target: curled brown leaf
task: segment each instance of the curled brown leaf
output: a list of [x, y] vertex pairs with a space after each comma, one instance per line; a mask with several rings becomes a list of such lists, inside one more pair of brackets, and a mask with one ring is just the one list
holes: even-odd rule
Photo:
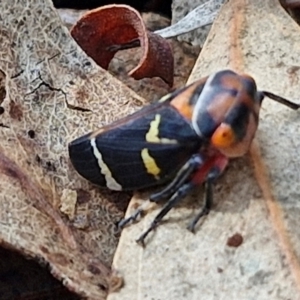
[[144, 23], [139, 13], [134, 9], [126, 5], [108, 5], [90, 11], [83, 16], [74, 26], [71, 31], [72, 36], [86, 53], [95, 60], [97, 64], [106, 69], [117, 51], [134, 47], [141, 46], [142, 50], [142, 56], [137, 67], [130, 71], [129, 75], [136, 79], [148, 77], [160, 77], [171, 86], [173, 85], [174, 69], [174, 61], [171, 47], [168, 41], [157, 35], [146, 30]]

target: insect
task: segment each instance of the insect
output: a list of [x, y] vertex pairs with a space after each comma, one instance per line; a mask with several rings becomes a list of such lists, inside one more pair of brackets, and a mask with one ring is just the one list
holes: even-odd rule
[[[146, 237], [159, 223], [166, 214], [195, 187], [200, 184], [205, 183], [205, 196], [203, 208], [188, 225], [189, 230], [194, 231], [195, 226], [200, 218], [209, 213], [213, 200], [213, 194], [212, 187], [214, 182], [223, 172], [230, 158], [242, 156], [248, 151], [258, 126], [260, 107], [265, 96], [295, 110], [300, 106], [281, 97], [266, 91], [258, 91], [254, 79], [247, 75], [240, 75], [230, 70], [223, 70], [206, 77], [178, 90], [143, 108], [135, 113], [76, 139], [69, 144], [69, 156], [74, 167], [80, 175], [93, 183], [112, 190], [137, 190], [166, 183], [165, 189], [150, 196], [150, 201], [159, 202], [166, 200], [164, 205], [147, 230], [141, 235], [137, 241], [143, 244]], [[120, 222], [122, 227], [132, 220], [136, 219], [142, 210], [138, 210], [130, 217]]]

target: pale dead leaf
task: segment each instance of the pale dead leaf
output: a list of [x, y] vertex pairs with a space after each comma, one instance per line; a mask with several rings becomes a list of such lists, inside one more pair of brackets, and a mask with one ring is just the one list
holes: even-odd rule
[[[189, 11], [187, 15], [185, 10], [181, 10], [181, 14], [176, 18], [182, 17], [178, 21], [170, 26], [156, 31], [155, 33], [165, 38], [175, 37], [192, 31], [199, 28], [199, 29], [208, 25], [212, 24], [218, 13], [220, 8], [224, 1], [225, 0], [205, 0], [205, 2], [199, 5], [199, 1], [193, 1], [193, 8], [197, 3], [198, 5], [197, 7], [190, 11], [191, 5], [187, 7], [185, 2], [183, 5]], [[194, 44], [203, 45], [208, 33], [210, 27], [201, 30], [206, 34], [196, 39], [192, 38]], [[176, 11], [174, 4], [174, 11]], [[186, 14], [184, 17], [181, 16]]]
[[[1, 1], [0, 54], [0, 62], [1, 80], [0, 85], [2, 108], [1, 120], [0, 169], [0, 240], [2, 244], [49, 263], [52, 273], [71, 289], [82, 295], [95, 299], [104, 299], [110, 285], [111, 272], [109, 268], [118, 239], [115, 229], [115, 224], [122, 216], [130, 195], [120, 193], [100, 192], [98, 188], [89, 184], [74, 171], [69, 162], [66, 145], [74, 138], [139, 108], [145, 102], [107, 73], [99, 69], [78, 47], [60, 21], [50, 1], [35, 0], [23, 1]], [[68, 221], [59, 209], [64, 191], [74, 191], [69, 195], [76, 198], [76, 209], [73, 221]]]
[[[187, 205], [174, 209], [146, 242], [146, 249], [136, 245], [134, 241], [149, 224], [158, 212], [159, 208], [145, 217], [141, 222], [127, 228], [123, 231], [113, 264], [124, 276], [125, 286], [120, 292], [109, 295], [109, 300], [146, 299], [224, 299], [298, 299], [300, 284], [300, 268], [299, 264], [300, 250], [300, 221], [299, 217], [300, 199], [300, 114], [266, 98], [261, 113], [257, 141], [252, 148], [251, 155], [232, 161], [228, 169], [216, 184], [214, 196], [216, 202], [212, 211], [199, 227], [195, 236], [185, 229], [190, 219], [198, 210], [201, 205], [199, 201], [195, 201], [192, 209]], [[189, 80], [191, 82], [221, 69], [228, 68], [253, 75], [260, 89], [268, 90], [300, 103], [298, 88], [300, 74], [299, 43], [300, 29], [275, 0], [231, 0], [223, 6], [214, 24]], [[244, 241], [236, 248], [229, 247], [226, 242], [237, 232]], [[137, 198], [130, 206], [136, 206]], [[196, 196], [202, 198], [202, 193]]]
[[73, 190], [69, 189], [64, 189], [62, 195], [60, 199], [61, 201], [60, 206], [60, 210], [63, 214], [67, 215], [70, 220], [73, 220], [75, 216], [76, 205], [77, 201], [77, 192]]
[[70, 29], [82, 16], [88, 12], [88, 10], [84, 10], [68, 9], [57, 9], [57, 11], [63, 23]]
[[[170, 34], [173, 36], [175, 32], [180, 34], [177, 39], [180, 41], [184, 41], [192, 44], [193, 45], [198, 45], [202, 47], [206, 39], [212, 25], [210, 25], [217, 15], [221, 6], [227, 0], [188, 0], [184, 1], [178, 0], [174, 0], [172, 4], [172, 26], [170, 29], [166, 29], [166, 33], [160, 32], [160, 34]], [[184, 32], [189, 32], [185, 34]], [[176, 31], [173, 33], [171, 32]]]

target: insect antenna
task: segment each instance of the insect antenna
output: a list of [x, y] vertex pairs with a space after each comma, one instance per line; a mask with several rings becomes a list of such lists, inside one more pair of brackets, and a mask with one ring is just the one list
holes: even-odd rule
[[300, 104], [297, 104], [293, 102], [282, 97], [267, 91], [262, 91], [263, 95], [269, 98], [286, 106], [294, 110], [296, 110], [300, 108]]

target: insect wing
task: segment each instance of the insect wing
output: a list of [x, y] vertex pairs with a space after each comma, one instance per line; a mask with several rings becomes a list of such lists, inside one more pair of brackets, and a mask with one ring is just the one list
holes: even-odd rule
[[149, 106], [135, 114], [132, 115], [101, 129], [97, 132], [86, 135], [70, 143], [69, 148], [69, 152], [71, 160], [76, 170], [84, 177], [94, 183], [115, 190], [131, 190], [138, 189], [161, 183], [172, 178], [193, 153], [197, 152], [200, 147], [202, 142], [193, 129], [189, 121], [183, 117], [175, 108], [169, 105], [169, 101], [162, 101], [162, 102]]

